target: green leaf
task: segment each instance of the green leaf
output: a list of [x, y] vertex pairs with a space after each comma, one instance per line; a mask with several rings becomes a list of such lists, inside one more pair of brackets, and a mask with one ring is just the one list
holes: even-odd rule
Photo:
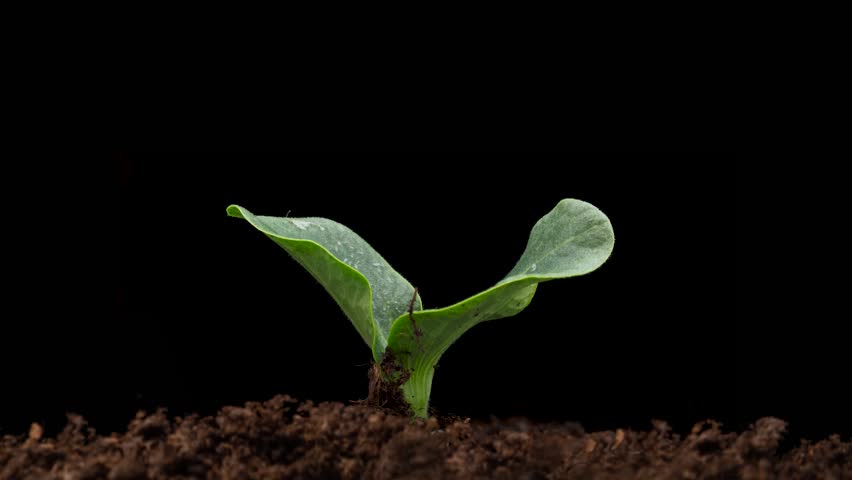
[[590, 204], [579, 200], [567, 199], [561, 201], [552, 211], [539, 220], [533, 228], [525, 251], [516, 265], [505, 278], [489, 289], [449, 307], [403, 314], [394, 321], [388, 339], [388, 348], [405, 368], [412, 374], [402, 388], [406, 399], [417, 416], [426, 416], [435, 364], [448, 347], [466, 331], [480, 322], [512, 316], [523, 310], [531, 301], [538, 283], [554, 279], [582, 275], [593, 271], [605, 262], [613, 249], [614, 237], [610, 222], [602, 212]]
[[[339, 305], [371, 349], [375, 362], [380, 362], [387, 345], [387, 337], [393, 321], [408, 310], [414, 291], [414, 287], [399, 274], [364, 240], [350, 229], [336, 222], [322, 218], [292, 218], [257, 216], [237, 205], [232, 205], [226, 210], [230, 216], [244, 219], [282, 247], [320, 283]], [[414, 306], [417, 311], [423, 307], [419, 295]], [[288, 299], [282, 294], [282, 300], [293, 301], [298, 299]]]
[[343, 225], [323, 218], [287, 218], [256, 216], [238, 206], [228, 207], [229, 215], [245, 219], [285, 249], [321, 283], [341, 307], [372, 350], [375, 362], [381, 363], [386, 350], [394, 352], [391, 358], [409, 372], [401, 391], [416, 416], [426, 416], [435, 364], [448, 347], [467, 330], [480, 322], [516, 315], [530, 303], [539, 283], [553, 279], [571, 277], [591, 272], [604, 263], [612, 251], [614, 240], [611, 224], [605, 215], [592, 205], [578, 200], [565, 199], [535, 224], [523, 256], [506, 277], [491, 288], [454, 305], [442, 309], [424, 310], [418, 295], [412, 312], [407, 312], [415, 289], [360, 237]]

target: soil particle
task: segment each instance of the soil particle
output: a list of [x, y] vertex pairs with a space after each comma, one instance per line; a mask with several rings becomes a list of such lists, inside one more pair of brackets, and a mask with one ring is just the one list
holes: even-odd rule
[[403, 396], [401, 386], [410, 378], [410, 372], [397, 362], [396, 355], [388, 349], [385, 354], [381, 363], [373, 363], [368, 373], [369, 385], [368, 395], [365, 400], [356, 402], [371, 406], [376, 407], [389, 412], [405, 415], [411, 410]]
[[461, 479], [727, 479], [852, 479], [852, 444], [836, 435], [815, 443], [805, 441], [786, 453], [778, 450], [787, 425], [777, 418], [762, 418], [743, 433], [724, 432], [718, 422], [700, 422], [685, 437], [673, 432], [665, 422], [654, 420], [649, 431], [623, 430], [587, 433], [577, 424], [537, 424], [523, 418], [472, 424], [467, 418], [412, 420], [388, 411], [361, 404], [296, 402], [289, 396], [278, 396], [266, 402], [249, 402], [243, 407], [226, 407], [213, 417], [192, 416], [170, 419], [162, 409], [152, 414], [139, 413], [130, 423], [126, 433], [98, 437], [81, 416], [70, 415], [67, 427], [54, 439], [44, 435], [42, 428], [35, 423], [25, 435], [0, 437], [0, 480], [73, 480], [96, 479], [122, 480], [187, 479]]

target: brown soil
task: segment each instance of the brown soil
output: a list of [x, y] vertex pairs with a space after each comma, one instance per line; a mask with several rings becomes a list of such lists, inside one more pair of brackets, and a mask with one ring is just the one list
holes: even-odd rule
[[34, 424], [28, 435], [0, 438], [0, 479], [149, 479], [172, 478], [246, 479], [307, 478], [431, 479], [458, 478], [499, 479], [729, 478], [852, 479], [852, 444], [835, 436], [816, 443], [805, 443], [781, 455], [777, 451], [786, 423], [775, 418], [763, 418], [743, 433], [724, 433], [714, 421], [696, 425], [688, 435], [674, 434], [664, 422], [654, 422], [651, 431], [639, 432], [620, 430], [586, 434], [577, 424], [545, 425], [518, 420], [479, 424], [457, 419], [442, 425], [435, 419], [412, 422], [404, 417], [363, 405], [345, 406], [341, 403], [301, 404], [285, 395], [263, 403], [250, 402], [244, 407], [224, 407], [217, 416], [169, 419], [163, 411], [148, 415], [139, 413], [125, 433], [98, 437], [80, 416], [70, 415], [67, 427], [55, 438], [45, 438], [40, 426]]

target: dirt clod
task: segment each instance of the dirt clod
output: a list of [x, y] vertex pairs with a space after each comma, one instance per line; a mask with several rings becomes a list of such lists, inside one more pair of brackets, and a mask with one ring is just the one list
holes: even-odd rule
[[34, 441], [38, 441], [42, 437], [43, 433], [43, 428], [37, 423], [32, 423], [28, 435], [28, 439]]
[[278, 396], [266, 402], [249, 402], [243, 407], [226, 407], [213, 417], [169, 418], [164, 411], [136, 415], [125, 433], [98, 437], [79, 415], [70, 415], [68, 426], [55, 438], [48, 437], [36, 424], [25, 434], [0, 437], [0, 480], [71, 479], [152, 480], [169, 478], [246, 479], [427, 479], [618, 479], [699, 478], [788, 479], [815, 478], [852, 479], [852, 443], [835, 436], [815, 443], [805, 441], [788, 452], [778, 452], [787, 424], [776, 418], [764, 418], [742, 433], [724, 432], [718, 422], [700, 422], [685, 437], [673, 432], [665, 422], [654, 420], [649, 431], [619, 430], [587, 433], [578, 424], [537, 424], [524, 419], [478, 423], [467, 420], [415, 420], [363, 404], [345, 406], [340, 403], [300, 403], [287, 396]]

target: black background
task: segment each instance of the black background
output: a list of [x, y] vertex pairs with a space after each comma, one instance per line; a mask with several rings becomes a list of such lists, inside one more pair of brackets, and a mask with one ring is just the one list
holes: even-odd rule
[[86, 218], [102, 228], [80, 249], [61, 250], [74, 260], [56, 276], [19, 281], [38, 322], [20, 322], [16, 343], [3, 349], [13, 370], [5, 383], [0, 433], [22, 432], [31, 421], [43, 422], [51, 432], [63, 426], [65, 411], [81, 412], [100, 432], [121, 429], [136, 410], [167, 407], [172, 414], [213, 413], [218, 407], [287, 393], [304, 399], [345, 401], [366, 396], [369, 350], [325, 291], [278, 247], [244, 222], [225, 216], [225, 207], [236, 202], [261, 215], [326, 216], [357, 231], [421, 292], [426, 308], [448, 305], [489, 287], [507, 273], [523, 251], [532, 224], [563, 198], [572, 197], [592, 202], [610, 217], [616, 236], [615, 252], [603, 267], [588, 276], [542, 284], [529, 308], [518, 316], [479, 325], [463, 336], [441, 359], [433, 386], [432, 405], [443, 412], [477, 417], [526, 415], [541, 420], [582, 422], [587, 428], [647, 427], [651, 418], [665, 419], [681, 430], [705, 418], [717, 418], [732, 428], [741, 428], [762, 415], [774, 415], [793, 421], [793, 435], [820, 436], [850, 428], [843, 406], [851, 399], [841, 388], [844, 368], [837, 338], [817, 344], [794, 341], [818, 337], [801, 323], [797, 331], [783, 327], [783, 310], [751, 302], [760, 286], [748, 252], [760, 243], [741, 227], [751, 214], [738, 187], [733, 155], [565, 154], [460, 155], [395, 153], [183, 154], [114, 154], [108, 169], [112, 190]]

